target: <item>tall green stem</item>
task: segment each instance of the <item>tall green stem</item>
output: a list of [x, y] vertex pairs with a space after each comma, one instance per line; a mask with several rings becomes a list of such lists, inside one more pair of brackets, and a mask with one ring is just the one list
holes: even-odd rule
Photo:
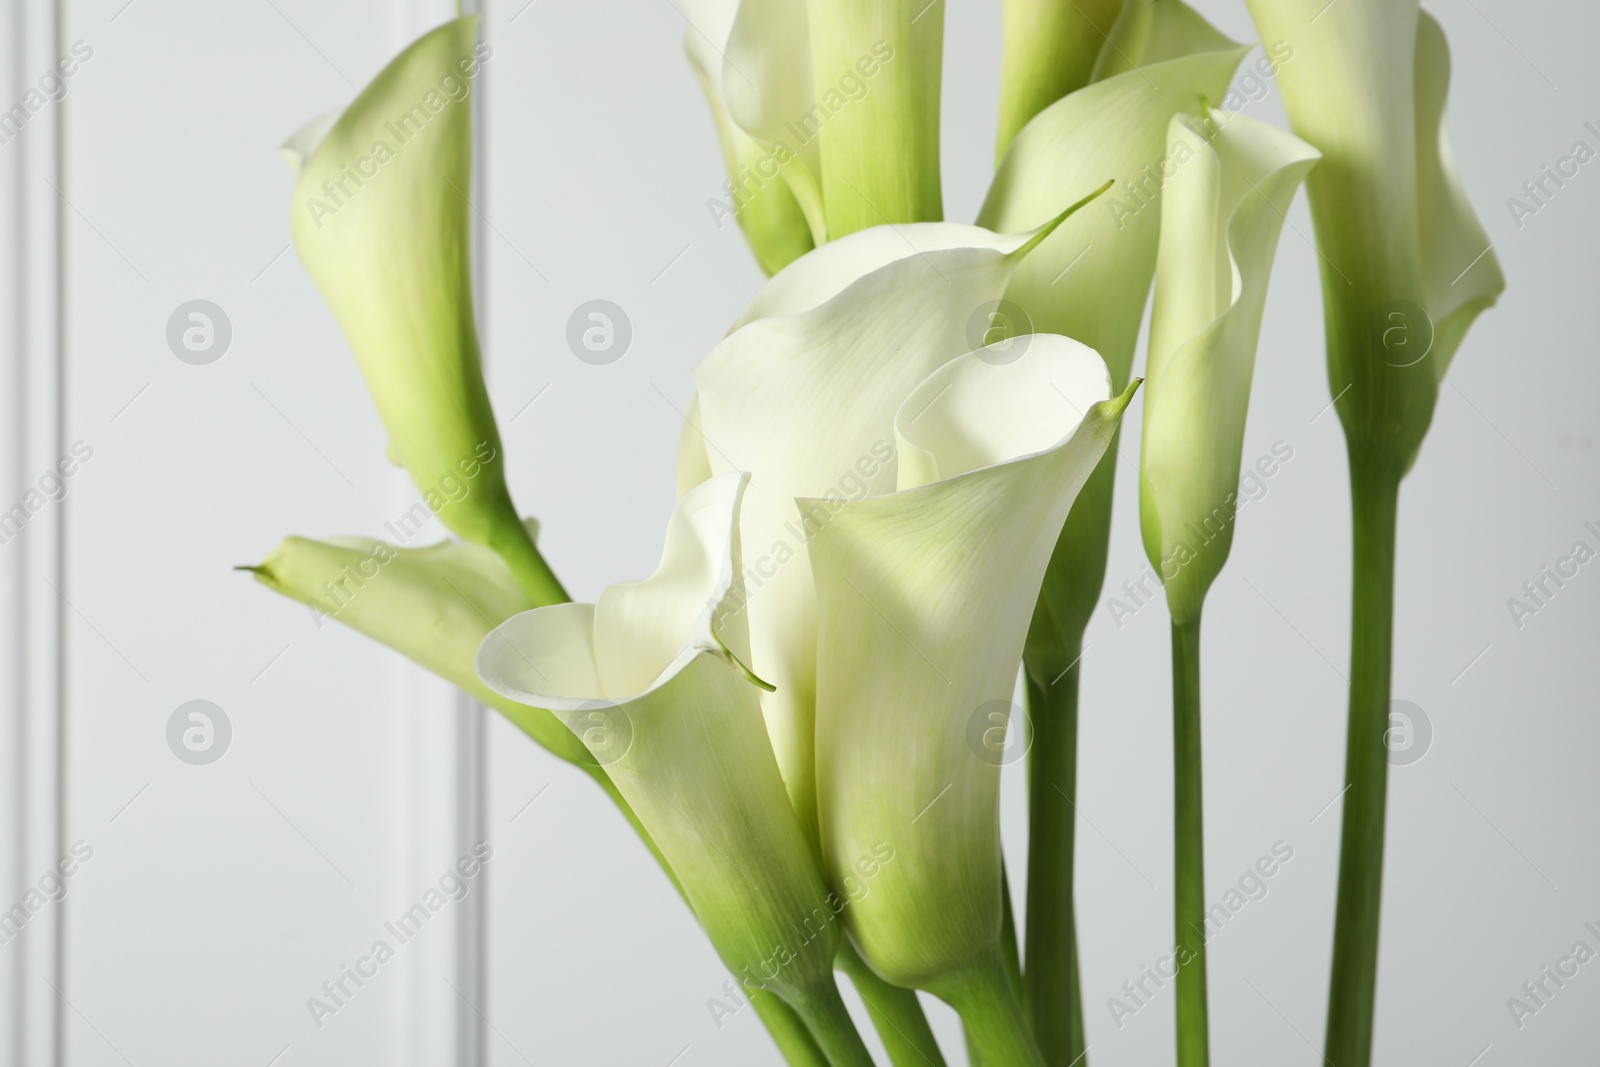
[[1028, 707], [1033, 733], [1029, 757], [1029, 803], [1030, 837], [1028, 865], [1026, 946], [1023, 1001], [1031, 1027], [1049, 1067], [1084, 1064], [1085, 1047], [1073, 902], [1076, 796], [1077, 714], [1080, 666], [1075, 662], [1052, 684], [1027, 676]]
[[825, 1054], [831, 1067], [874, 1067], [872, 1059], [852, 1020], [835, 984], [831, 979], [792, 1004]]
[[1355, 461], [1351, 465], [1353, 525], [1353, 577], [1351, 662], [1344, 804], [1326, 1051], [1331, 1067], [1366, 1067], [1370, 1061], [1376, 981], [1388, 765], [1384, 739], [1389, 723], [1398, 478]]
[[852, 981], [864, 1003], [894, 1067], [945, 1067], [945, 1061], [915, 991], [892, 985], [871, 970], [849, 942], [845, 941], [838, 952], [837, 965]]
[[1047, 1067], [1014, 994], [1000, 953], [998, 949], [974, 963], [971, 968], [934, 991], [955, 1009], [962, 1019], [970, 1047], [974, 1048], [985, 1067]]
[[1171, 631], [1173, 686], [1174, 758], [1175, 906], [1176, 943], [1180, 948], [1180, 966], [1176, 981], [1177, 1040], [1177, 1067], [1206, 1067], [1208, 1060], [1208, 1030], [1205, 935], [1206, 909], [1204, 889], [1200, 672], [1200, 618], [1181, 622], [1174, 620]]
[[830, 1067], [830, 1061], [812, 1035], [806, 1024], [794, 1010], [774, 994], [763, 990], [746, 988], [747, 995], [789, 1067]]

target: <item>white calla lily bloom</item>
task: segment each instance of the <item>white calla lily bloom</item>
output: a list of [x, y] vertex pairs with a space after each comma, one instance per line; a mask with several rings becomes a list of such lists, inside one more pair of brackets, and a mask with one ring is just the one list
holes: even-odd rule
[[894, 423], [899, 460], [895, 491], [878, 484], [862, 500], [802, 499], [799, 510], [820, 529], [808, 545], [817, 595], [817, 772], [821, 839], [830, 879], [838, 886], [882, 842], [897, 856], [844, 915], [853, 940], [872, 968], [896, 984], [927, 989], [955, 1005], [993, 1062], [1019, 1062], [995, 1016], [1010, 995], [1000, 968], [1001, 858], [998, 814], [1001, 755], [993, 743], [994, 708], [1010, 708], [1025, 636], [1048, 560], [1076, 494], [1101, 458], [1133, 390], [1113, 399], [1106, 365], [1093, 350], [1062, 336], [1031, 334], [965, 354], [934, 372], [899, 406]]
[[983, 343], [990, 318], [1017, 264], [1066, 214], [1029, 233], [1002, 236], [977, 227], [942, 223], [872, 228], [829, 243], [801, 258], [769, 281], [728, 335], [696, 370], [697, 405], [680, 451], [680, 490], [712, 472], [749, 471], [752, 477], [740, 521], [752, 670], [777, 688], [762, 700], [772, 741], [792, 801], [808, 828], [814, 825], [814, 702], [815, 608], [806, 543], [817, 531], [803, 523], [796, 497], [859, 499], [895, 485], [897, 458], [893, 418], [899, 404], [931, 371]]
[[489, 689], [518, 702], [547, 708], [563, 719], [605, 769], [671, 866], [722, 961], [744, 982], [777, 993], [799, 1012], [824, 1048], [851, 1064], [859, 1041], [842, 1010], [832, 972], [840, 934], [836, 916], [842, 904], [828, 892], [783, 787], [752, 682], [742, 664], [749, 658], [742, 617], [738, 522], [746, 478], [727, 473], [699, 485], [680, 501], [671, 518], [661, 564], [650, 579], [608, 586], [594, 604], [560, 604], [514, 615], [486, 637], [477, 652], [477, 672]]

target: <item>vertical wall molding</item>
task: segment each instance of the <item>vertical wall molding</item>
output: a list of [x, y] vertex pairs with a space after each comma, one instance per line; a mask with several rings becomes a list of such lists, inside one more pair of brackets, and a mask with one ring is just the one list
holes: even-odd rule
[[[457, 1004], [457, 1064], [461, 1067], [486, 1067], [488, 888], [481, 884], [478, 891], [469, 897], [459, 915], [457, 969], [463, 988]], [[464, 843], [488, 839], [487, 814], [488, 807], [487, 708], [463, 693], [457, 693], [458, 832]], [[471, 191], [475, 203], [487, 211], [487, 121], [485, 85], [488, 80], [486, 69], [476, 79], [472, 100], [474, 129]], [[484, 214], [472, 211], [472, 264], [477, 330], [487, 373], [488, 279]], [[462, 0], [462, 13], [480, 15], [480, 37], [487, 32], [486, 0]], [[481, 877], [485, 883], [493, 874], [486, 869]]]
[[[466, 695], [411, 665], [405, 665], [409, 712], [409, 774], [403, 778], [412, 812], [400, 833], [414, 836], [416, 826], [430, 827], [421, 838], [410, 837], [411, 868], [427, 882], [437, 878], [442, 866], [470, 855], [477, 841], [496, 844], [486, 826], [487, 797], [486, 708]], [[453, 908], [454, 922], [448, 937], [428, 947], [426, 963], [414, 971], [404, 1049], [408, 1067], [431, 1067], [443, 1061], [455, 1067], [484, 1067], [487, 1002], [486, 976], [487, 902], [486, 882], [495, 867], [491, 861], [471, 882], [470, 892]], [[479, 336], [484, 337], [486, 278], [483, 219], [479, 211], [484, 206], [483, 76], [473, 84], [474, 152], [471, 193], [472, 265]], [[401, 37], [394, 51], [457, 14], [455, 0], [402, 0], [394, 6]], [[484, 15], [484, 0], [463, 0], [461, 13]], [[404, 505], [413, 502], [413, 490], [405, 487]], [[448, 841], [448, 857], [438, 855]]]
[[[47, 502], [30, 512], [28, 494], [63, 453], [63, 218], [59, 191], [65, 192], [61, 145], [65, 101], [44, 104], [19, 130], [0, 126], [0, 329], [4, 335], [5, 363], [0, 379], [0, 597], [0, 765], [0, 912], [7, 911], [62, 855], [64, 656], [61, 594], [69, 595], [63, 555], [65, 502]], [[0, 1066], [53, 1067], [60, 1059], [62, 902], [33, 914], [21, 932], [0, 946]], [[0, 117], [4, 117], [60, 56], [60, 6], [52, 0], [14, 0], [0, 17]]]

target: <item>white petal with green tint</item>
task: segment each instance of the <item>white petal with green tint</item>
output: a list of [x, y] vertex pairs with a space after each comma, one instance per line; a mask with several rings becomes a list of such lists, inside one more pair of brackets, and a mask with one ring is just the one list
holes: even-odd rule
[[1206, 119], [1172, 118], [1167, 156], [1179, 161], [1164, 189], [1143, 424], [1141, 520], [1147, 554], [1163, 579], [1172, 618], [1181, 623], [1198, 618], [1205, 592], [1226, 560], [1233, 536], [1243, 439], [1260, 326], [1275, 251], [1291, 200], [1319, 156], [1307, 143], [1264, 123], [1214, 109]]
[[389, 436], [389, 454], [408, 471], [419, 490], [447, 527], [467, 540], [492, 546], [508, 558], [530, 595], [555, 599], [560, 590], [522, 530], [505, 485], [502, 447], [481, 372], [471, 290], [469, 204], [472, 133], [472, 85], [481, 63], [476, 46], [476, 16], [447, 23], [416, 41], [389, 64], [330, 126], [325, 115], [290, 140], [284, 154], [301, 162], [290, 216], [294, 245], [348, 338]]
[[647, 580], [608, 587], [595, 605], [568, 604], [538, 609], [512, 617], [482, 643], [476, 666], [486, 685], [510, 699], [557, 709], [602, 763], [670, 863], [723, 961], [740, 978], [802, 1000], [823, 983], [832, 988], [832, 962], [839, 932], [826, 890], [784, 791], [757, 702], [758, 691], [743, 675], [729, 650], [742, 647], [742, 617], [728, 610], [742, 596], [738, 557], [738, 517], [744, 476], [729, 473], [702, 483], [682, 499], [671, 520], [661, 567]]
[[958, 977], [996, 951], [1001, 927], [1001, 863], [998, 815], [1000, 762], [982, 742], [992, 707], [1009, 707], [1026, 631], [1047, 562], [1073, 498], [1103, 453], [1129, 395], [1113, 400], [1105, 364], [1091, 349], [1063, 337], [1038, 335], [964, 355], [931, 374], [901, 405], [894, 420], [899, 452], [898, 489], [850, 502], [820, 498], [800, 501], [802, 513], [819, 516], [820, 531], [808, 545], [817, 591], [817, 759], [819, 816], [825, 861], [836, 886], [882, 841], [896, 856], [846, 914], [853, 940], [874, 969], [892, 982], [951, 996]]
[[934, 369], [982, 342], [968, 338], [972, 323], [999, 299], [1022, 253], [1037, 234], [1002, 236], [974, 227], [944, 223], [865, 230], [814, 250], [769, 281], [740, 322], [695, 371], [699, 433], [686, 432], [687, 469], [697, 469], [702, 445], [710, 471], [749, 471], [752, 476], [741, 523], [753, 672], [777, 687], [762, 701], [774, 748], [797, 811], [810, 824], [813, 799], [814, 602], [805, 544], [810, 535], [793, 500], [798, 496], [857, 498], [892, 487], [895, 477], [894, 412], [905, 396]]
[[[750, 16], [738, 0], [688, 0], [685, 12], [690, 23], [684, 47], [711, 109], [721, 143], [731, 192], [730, 200], [713, 199], [709, 206], [720, 228], [727, 212], [733, 212], [762, 267], [770, 276], [814, 246], [807, 220], [779, 169], [780, 161], [771, 144], [750, 132], [729, 109], [731, 105], [747, 106], [755, 85], [747, 86], [745, 68], [750, 67], [780, 97], [786, 71], [765, 71], [749, 61], [732, 73], [734, 93], [729, 91], [725, 56], [740, 51], [733, 38], [738, 22], [748, 23]], [[749, 46], [750, 30], [747, 25], [740, 43]], [[805, 85], [809, 87], [809, 70], [801, 69]]]
[[1445, 120], [1450, 71], [1449, 45], [1437, 20], [1421, 11], [1417, 28], [1416, 59], [1416, 119], [1419, 236], [1426, 307], [1433, 324], [1433, 368], [1441, 381], [1466, 332], [1479, 313], [1494, 305], [1506, 282], [1487, 235], [1469, 203], [1448, 142]]
[[1199, 113], [1203, 98], [1219, 102], [1245, 49], [1223, 36], [1178, 0], [1146, 0], [1148, 26], [1140, 39], [1139, 67], [1096, 82], [1063, 98], [1037, 114], [1016, 136], [999, 167], [979, 216], [979, 224], [1006, 233], [1041, 225], [1087, 189], [1113, 179], [1115, 187], [1095, 204], [1067, 220], [1018, 270], [1005, 296], [1028, 314], [1034, 330], [1070, 335], [1102, 353], [1118, 389], [1126, 382], [1154, 264], [1167, 125], [1175, 112]]

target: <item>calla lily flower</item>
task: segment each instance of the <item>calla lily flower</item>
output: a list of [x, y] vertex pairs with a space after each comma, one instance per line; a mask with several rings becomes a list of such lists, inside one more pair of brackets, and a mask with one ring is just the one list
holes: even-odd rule
[[[328, 617], [387, 645], [505, 716], [544, 749], [584, 771], [612, 799], [680, 893], [683, 889], [668, 862], [602, 765], [567, 726], [550, 711], [511, 700], [488, 688], [478, 677], [475, 662], [480, 646], [502, 622], [534, 606], [516, 584], [505, 562], [490, 549], [456, 540], [416, 549], [398, 547], [370, 538], [350, 537], [319, 541], [291, 536], [280, 543], [261, 564], [246, 568], [265, 586], [311, 607], [320, 622]], [[782, 1002], [762, 990], [751, 990], [751, 1003], [792, 1063], [825, 1063], [804, 1026]], [[530, 537], [537, 537], [537, 522], [525, 520]]]
[[[809, 57], [804, 45], [804, 7], [786, 0], [695, 0], [687, 5], [686, 52], [711, 109], [721, 143], [728, 176], [725, 200], [711, 199], [707, 205], [719, 227], [730, 213], [737, 219], [763, 270], [770, 276], [813, 247], [812, 226], [788, 182], [792, 181], [808, 195], [817, 232], [826, 232], [816, 180], [816, 149], [799, 148], [798, 159], [777, 128], [763, 120], [763, 112], [799, 114], [807, 104], [792, 105], [810, 95]], [[779, 46], [769, 52], [763, 46], [768, 40]]]
[[1429, 424], [1440, 380], [1473, 319], [1496, 300], [1506, 283], [1489, 240], [1468, 202], [1448, 144], [1444, 121], [1450, 71], [1449, 47], [1440, 25], [1412, 0], [1361, 0], [1333, 5], [1310, 25], [1304, 4], [1283, 0], [1249, 0], [1250, 11], [1263, 36], [1288, 40], [1296, 57], [1279, 75], [1284, 101], [1294, 132], [1318, 148], [1327, 160], [1306, 183], [1322, 259], [1330, 379], [1338, 411], [1361, 462], [1393, 468], [1396, 477], [1411, 465]]
[[[329, 617], [395, 650], [505, 716], [545, 750], [585, 771], [613, 799], [659, 860], [661, 855], [602, 768], [550, 711], [509, 700], [483, 685], [474, 669], [478, 648], [496, 626], [533, 605], [515, 582], [506, 563], [489, 548], [451, 540], [422, 548], [400, 548], [374, 538], [346, 537], [324, 541], [291, 536], [279, 543], [261, 564], [244, 568], [266, 587], [312, 608], [319, 625]], [[537, 537], [537, 522], [529, 518], [526, 525], [530, 539]]]
[[[575, 755], [564, 725], [548, 712], [504, 700], [480, 682], [473, 667], [478, 646], [497, 624], [534, 606], [516, 584], [507, 565], [491, 550], [469, 543], [449, 541], [419, 548], [402, 548], [370, 537], [342, 537], [323, 541], [288, 536], [260, 564], [248, 568], [262, 585], [312, 608], [319, 626], [329, 617], [383, 643], [486, 704], [493, 705], [550, 752], [571, 762]], [[531, 519], [525, 521], [530, 539], [537, 537], [538, 523]]]
[[1213, 109], [1206, 120], [1175, 115], [1170, 126], [1167, 156], [1178, 162], [1164, 190], [1143, 419], [1141, 521], [1146, 551], [1161, 576], [1174, 623], [1197, 621], [1206, 592], [1227, 558], [1233, 535], [1242, 448], [1258, 338], [1273, 259], [1288, 205], [1320, 154], [1301, 140], [1255, 120]]
[[[907, 0], [865, 6], [850, 0], [699, 0], [690, 8], [689, 52], [721, 130], [734, 205], [713, 206], [714, 214], [737, 207], [759, 259], [770, 272], [792, 259], [803, 240], [794, 223], [794, 208], [805, 218], [813, 245], [882, 223], [937, 221], [943, 217], [939, 162], [939, 126], [943, 31], [943, 9]], [[758, 213], [747, 221], [741, 214], [759, 204]]]
[[798, 1011], [835, 1064], [871, 1064], [833, 983], [833, 962], [839, 939], [838, 898], [830, 895], [785, 793], [748, 669], [748, 640], [738, 605], [743, 598], [737, 520], [746, 477], [727, 473], [690, 490], [672, 514], [661, 565], [649, 579], [607, 587], [595, 604], [561, 604], [518, 614], [496, 628], [478, 649], [477, 670], [486, 685], [508, 699], [550, 708], [564, 719], [607, 771], [669, 862], [724, 964], [750, 986], [774, 991]]
[[1179, 1067], [1202, 1067], [1209, 1062], [1208, 1037], [1203, 846], [1200, 673], [1200, 616], [1206, 592], [1228, 556], [1239, 502], [1236, 491], [1256, 347], [1273, 258], [1289, 204], [1319, 155], [1308, 144], [1273, 127], [1215, 109], [1202, 119], [1174, 115], [1167, 144], [1175, 168], [1164, 189], [1143, 428], [1141, 516], [1146, 551], [1164, 583], [1172, 621], [1174, 746], [1175, 934], [1181, 955], [1175, 990]]
[[482, 375], [472, 299], [470, 247], [471, 86], [488, 51], [476, 42], [477, 16], [449, 21], [413, 43], [386, 67], [331, 124], [325, 116], [293, 136], [283, 151], [299, 172], [290, 223], [298, 254], [346, 333], [388, 434], [390, 458], [405, 467], [428, 505], [448, 528], [468, 541], [499, 551], [535, 604], [565, 599], [559, 584], [528, 537], [507, 492], [500, 438]]
[[1326, 351], [1333, 402], [1346, 433], [1351, 490], [1353, 545], [1352, 639], [1342, 837], [1325, 1058], [1341, 1067], [1365, 1067], [1370, 1062], [1377, 974], [1390, 723], [1396, 535], [1400, 481], [1414, 463], [1431, 421], [1441, 379], [1472, 321], [1498, 298], [1505, 281], [1491, 245], [1468, 202], [1450, 152], [1443, 121], [1451, 63], [1443, 30], [1414, 0], [1343, 0], [1311, 18], [1304, 5], [1286, 0], [1250, 0], [1251, 13], [1261, 33], [1290, 41], [1297, 57], [1279, 76], [1293, 131], [1322, 151], [1324, 161], [1306, 182], [1322, 270]]
[[[1098, 351], [1107, 362], [1115, 389], [1126, 385], [1155, 263], [1162, 186], [1171, 167], [1165, 151], [1168, 124], [1175, 112], [1199, 113], [1203, 100], [1220, 100], [1246, 49], [1225, 37], [1179, 0], [1127, 0], [1096, 71], [1100, 79], [1048, 106], [1024, 126], [1005, 154], [978, 218], [981, 225], [1008, 232], [1036, 225], [1059, 210], [1064, 190], [1113, 178], [1117, 183], [1093, 210], [1080, 212], [1057, 230], [1015, 275], [1004, 297], [1031, 329], [1074, 337]], [[1113, 466], [1109, 458], [1086, 488], [1063, 533], [1062, 549], [1048, 575], [1028, 650], [1029, 672], [1048, 683], [1078, 660], [1082, 633], [1099, 598], [1107, 550]]]
[[896, 463], [893, 417], [900, 401], [934, 369], [982, 343], [989, 321], [986, 310], [997, 303], [1018, 263], [1060, 222], [1059, 218], [1028, 234], [998, 235], [976, 227], [942, 223], [872, 228], [823, 245], [770, 279], [727, 336], [696, 370], [697, 400], [679, 459], [680, 484], [691, 483], [704, 472], [751, 471], [741, 527], [752, 670], [777, 688], [761, 699], [772, 743], [795, 809], [814, 835], [815, 607], [806, 542], [812, 537], [794, 498], [823, 495], [852, 500], [894, 485]]
[[1169, 119], [1177, 112], [1199, 113], [1203, 99], [1221, 100], [1233, 73], [1247, 49], [1224, 36], [1179, 0], [1127, 0], [1124, 8], [1143, 12], [1144, 32], [1107, 51], [1114, 57], [1137, 56], [1139, 66], [1105, 77], [1054, 102], [1032, 118], [1010, 144], [988, 192], [977, 224], [1001, 232], [1017, 232], [1038, 226], [1059, 213], [1074, 189], [1095, 187], [1110, 177], [1117, 184], [1091, 210], [1079, 212], [1052, 235], [1014, 276], [1005, 296], [1026, 314], [1034, 330], [1072, 336], [1103, 354], [1118, 389], [1126, 382], [1155, 260], [1161, 187], [1167, 176], [1166, 138]]
[[802, 516], [820, 529], [808, 545], [817, 594], [817, 749], [818, 807], [825, 862], [835, 887], [855, 877], [859, 862], [887, 842], [896, 857], [845, 914], [854, 943], [874, 970], [896, 984], [929, 990], [957, 1007], [986, 1062], [1039, 1063], [1001, 964], [1001, 854], [998, 816], [1000, 761], [986, 742], [995, 706], [1009, 709], [1024, 639], [1047, 562], [1072, 501], [1105, 450], [1133, 389], [1114, 399], [1104, 362], [1089, 348], [1060, 336], [1036, 335], [1008, 340], [962, 356], [935, 371], [907, 397], [894, 416], [898, 462], [895, 492], [876, 485], [863, 499], [816, 498], [799, 501]]
[[[1219, 101], [1246, 50], [1213, 28], [1180, 0], [1125, 0], [1101, 48], [1088, 85], [1042, 107], [1008, 143], [978, 221], [1006, 232], [1037, 224], [1057, 210], [1064, 193], [1080, 184], [1116, 179], [1116, 186], [1092, 209], [1070, 218], [1017, 272], [1005, 295], [1008, 311], [1028, 329], [1065, 335], [1088, 344], [1106, 360], [1115, 390], [1126, 385], [1156, 259], [1162, 187], [1172, 168], [1165, 151], [1168, 125], [1175, 112], [1200, 113], [1204, 100]], [[1024, 654], [1035, 741], [1030, 752], [1030, 834], [1024, 988], [1034, 1029], [1051, 1062], [1078, 1062], [1086, 1053], [1072, 909], [1078, 690], [1085, 629], [1099, 602], [1108, 551], [1115, 456], [1109, 453], [1076, 499], [1045, 577]], [[1078, 19], [1104, 19], [1105, 8], [1078, 4]], [[1008, 99], [1026, 102], [1026, 91]], [[1052, 68], [1069, 77], [1066, 65]]]

